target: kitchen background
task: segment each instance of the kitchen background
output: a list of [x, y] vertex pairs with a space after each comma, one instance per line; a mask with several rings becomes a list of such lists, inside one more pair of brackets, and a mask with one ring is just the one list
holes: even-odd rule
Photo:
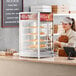
[[[6, 28], [1, 28], [0, 26], [0, 50], [13, 49], [14, 49], [18, 51], [19, 49], [19, 28], [18, 27]], [[75, 12], [76, 11], [75, 8], [76, 10], [75, 0], [24, 0], [24, 11], [27, 11], [25, 12], [29, 11], [29, 6], [36, 5], [54, 5], [61, 6], [65, 5], [67, 10], [69, 10], [73, 12]], [[1, 0], [0, 1], [0, 24], [1, 22]], [[59, 12], [61, 12], [60, 10]], [[60, 7], [59, 6], [59, 8], [60, 8]], [[65, 9], [65, 11], [66, 11], [66, 10]]]

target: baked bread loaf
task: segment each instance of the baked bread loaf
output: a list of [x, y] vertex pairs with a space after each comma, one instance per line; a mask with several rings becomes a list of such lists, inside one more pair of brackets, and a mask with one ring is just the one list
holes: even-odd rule
[[59, 42], [63, 42], [68, 43], [68, 37], [65, 35], [61, 35], [58, 40]]

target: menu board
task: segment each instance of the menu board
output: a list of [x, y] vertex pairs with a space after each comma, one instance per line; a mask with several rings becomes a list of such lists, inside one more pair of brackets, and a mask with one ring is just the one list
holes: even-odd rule
[[23, 0], [2, 0], [2, 27], [14, 27], [19, 26], [19, 12], [22, 12], [23, 10]]

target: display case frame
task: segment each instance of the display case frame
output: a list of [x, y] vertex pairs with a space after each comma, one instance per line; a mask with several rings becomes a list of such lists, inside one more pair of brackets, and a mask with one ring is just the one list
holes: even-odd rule
[[[40, 36], [42, 36], [40, 30], [41, 27], [40, 24], [42, 21], [40, 20], [40, 17], [41, 15], [40, 15], [40, 12], [21, 12], [21, 13], [19, 13], [19, 23], [20, 25], [19, 25], [19, 55], [24, 57], [38, 57], [39, 60], [41, 57], [48, 57], [48, 56], [51, 56], [51, 51], [53, 48], [51, 48], [51, 50], [43, 53], [44, 55], [42, 56], [41, 47], [44, 47], [44, 45], [41, 45], [40, 41], [41, 41]], [[23, 52], [24, 55], [22, 55], [22, 53], [21, 52], [23, 51], [21, 50], [22, 47], [21, 47], [22, 46], [21, 39], [22, 38], [22, 32], [21, 31], [22, 30], [21, 28], [22, 28], [22, 25], [21, 25], [21, 16], [22, 14], [29, 14], [29, 16], [33, 17], [30, 14], [33, 14], [33, 15], [36, 14], [37, 15], [37, 18], [36, 19], [37, 19], [37, 25], [38, 27], [37, 27], [37, 32], [38, 34], [37, 34], [38, 41], [37, 42], [38, 42], [38, 45], [37, 45], [37, 53], [36, 56], [35, 55], [31, 54], [27, 56], [27, 55], [25, 55], [25, 53]], [[51, 33], [51, 42], [53, 42], [52, 39], [54, 38], [52, 37], [53, 35], [52, 34], [54, 32], [52, 31], [52, 33]], [[25, 17], [24, 22], [25, 20], [30, 19], [28, 17]], [[51, 27], [51, 30], [53, 30], [53, 28]], [[30, 53], [32, 53], [31, 51]], [[52, 24], [52, 21], [51, 21]], [[23, 38], [22, 41], [23, 41]], [[47, 55], [46, 55], [47, 52]], [[52, 26], [51, 24], [50, 24]], [[23, 17], [24, 18], [24, 17]], [[47, 22], [47, 21], [46, 21]], [[49, 22], [50, 22], [50, 21]], [[47, 26], [48, 26], [48, 25]], [[43, 34], [43, 33], [42, 33]], [[52, 46], [51, 46], [52, 47]]]

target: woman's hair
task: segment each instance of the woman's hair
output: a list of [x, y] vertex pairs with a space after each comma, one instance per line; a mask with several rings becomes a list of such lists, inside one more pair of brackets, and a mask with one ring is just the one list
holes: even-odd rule
[[72, 24], [71, 29], [75, 31], [75, 22], [74, 18], [70, 18], [72, 19]]
[[75, 28], [75, 22], [74, 18], [66, 17], [68, 19], [72, 21], [72, 23], [70, 22], [69, 21], [69, 25], [71, 25], [71, 29], [75, 31], [76, 31]]

